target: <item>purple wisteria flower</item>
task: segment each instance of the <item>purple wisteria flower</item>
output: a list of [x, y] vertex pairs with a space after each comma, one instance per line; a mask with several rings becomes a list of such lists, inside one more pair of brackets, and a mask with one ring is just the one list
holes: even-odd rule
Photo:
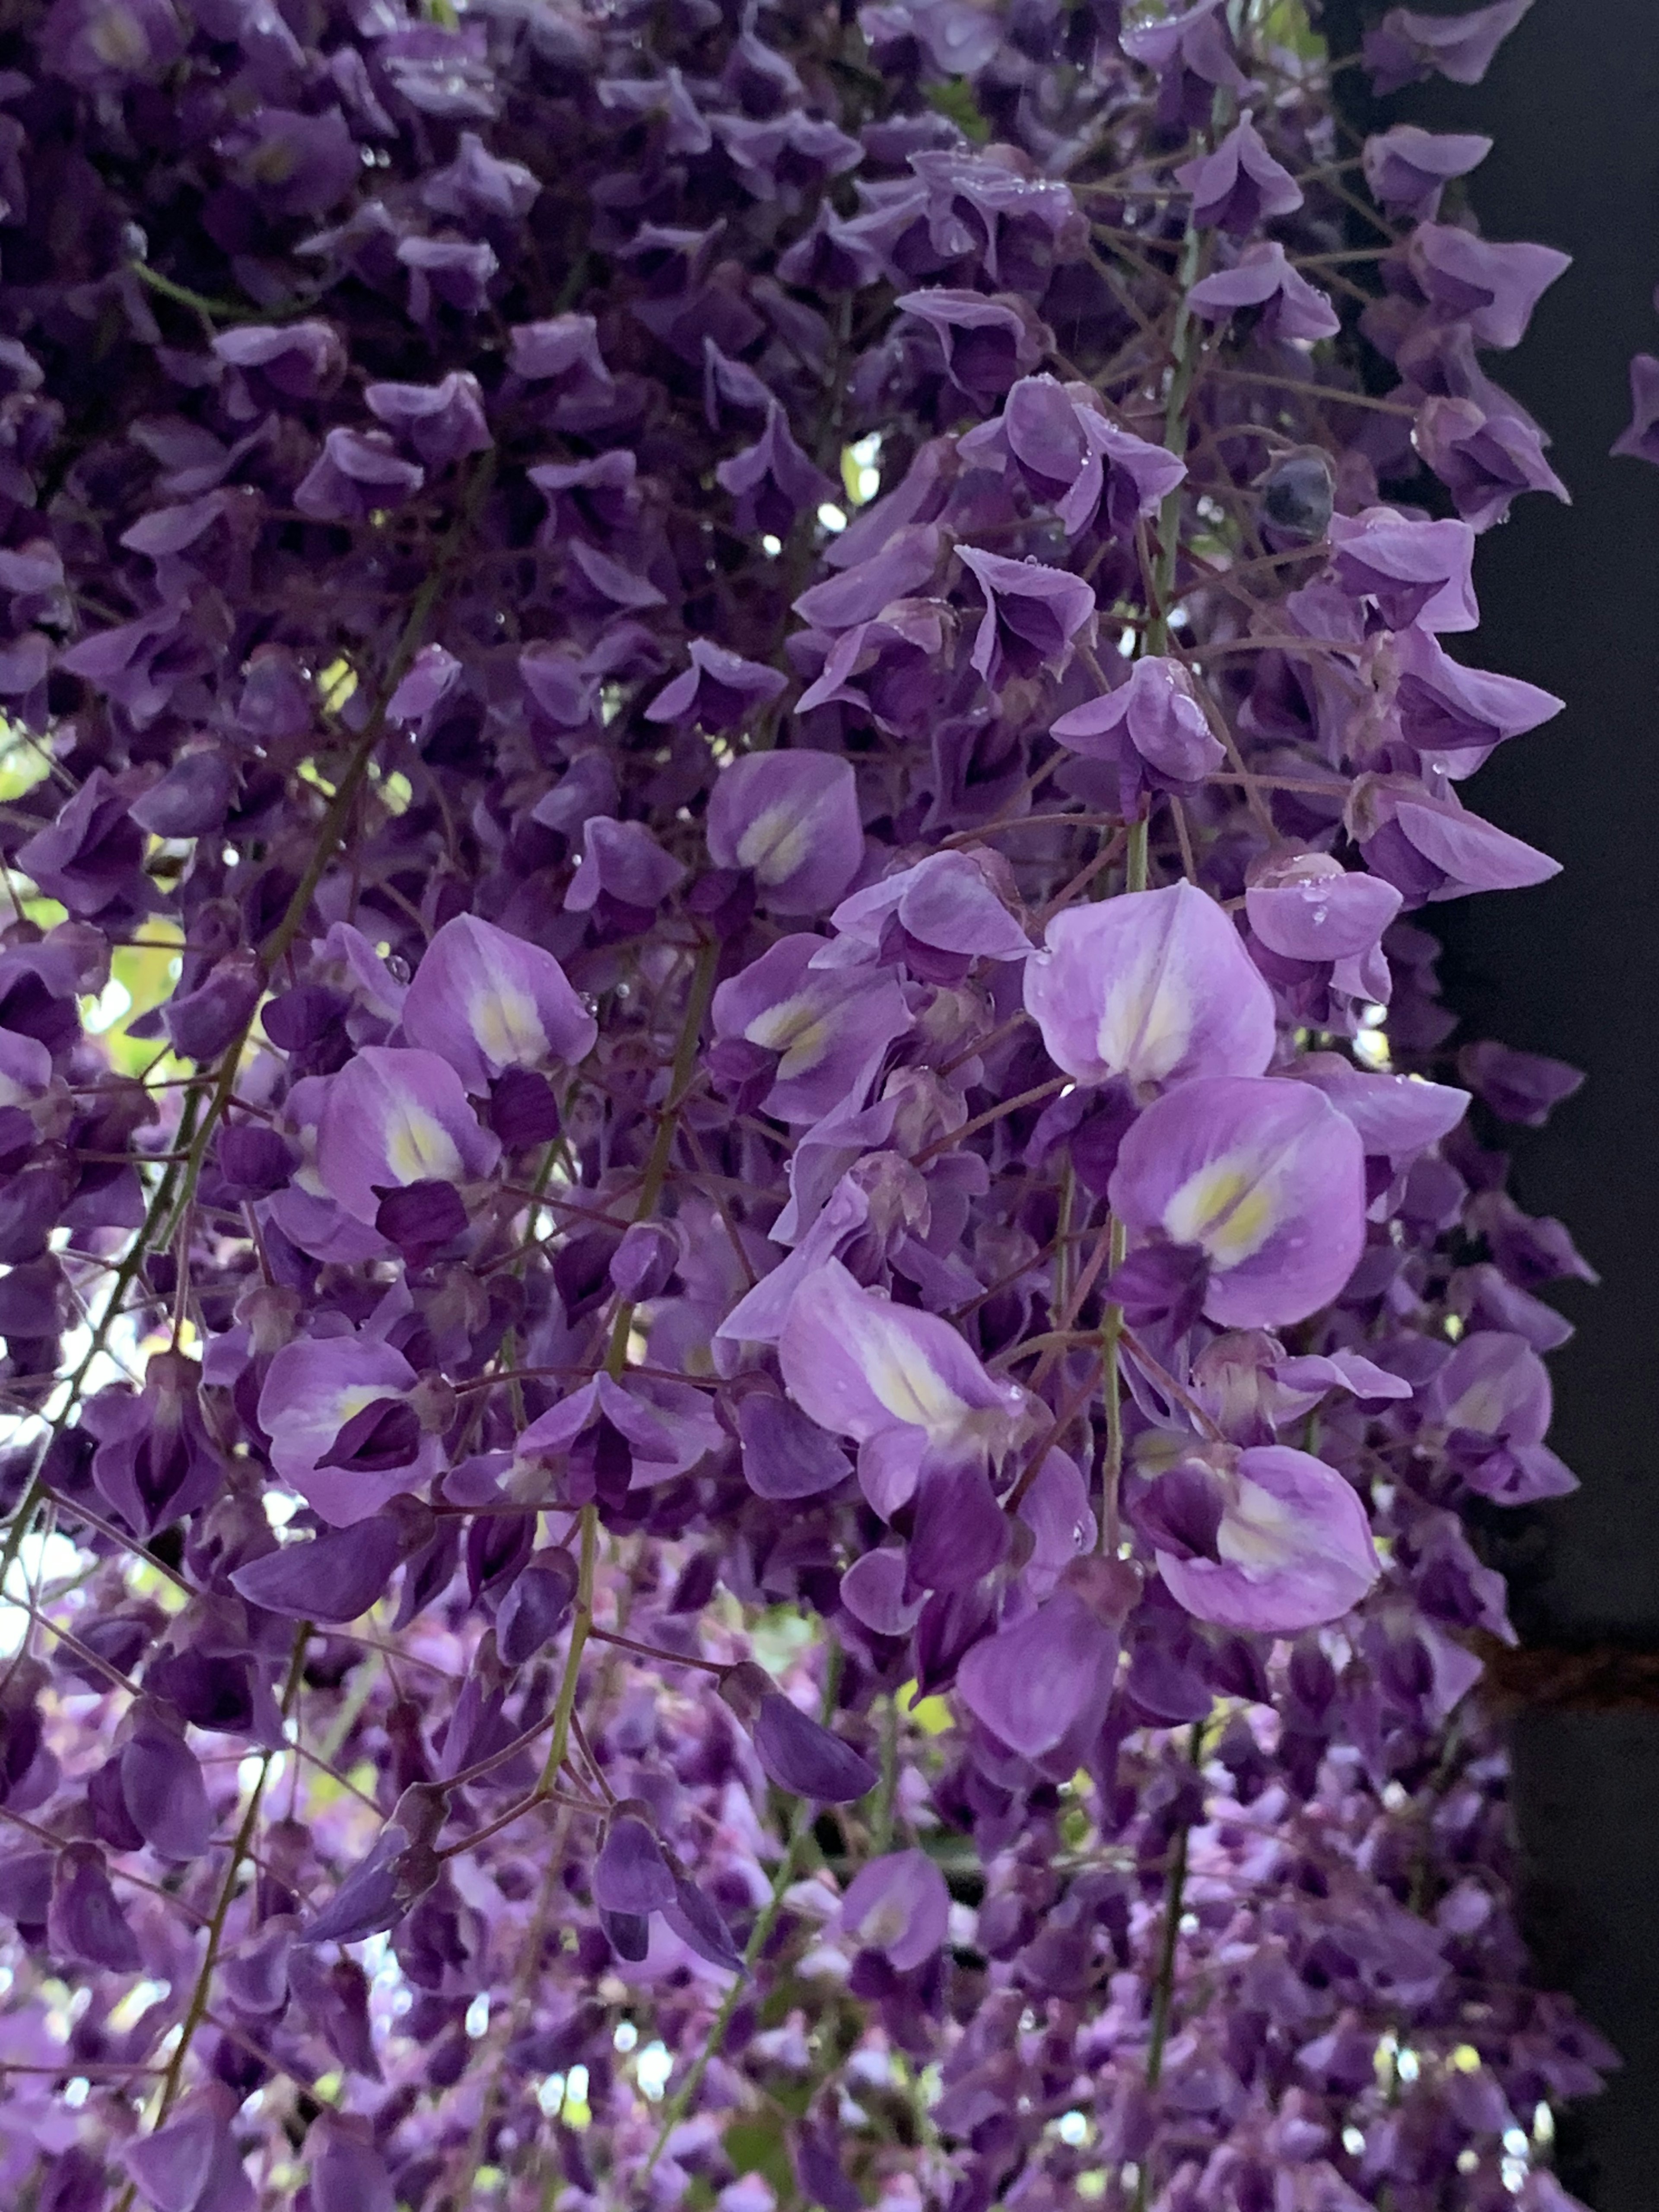
[[851, 960], [901, 960], [915, 974], [939, 981], [957, 980], [975, 960], [1023, 961], [1030, 954], [1030, 943], [994, 887], [993, 870], [975, 854], [937, 854], [843, 899], [830, 917], [838, 941], [814, 956], [816, 967], [838, 967]]
[[395, 508], [407, 501], [423, 484], [425, 472], [420, 464], [398, 457], [391, 436], [381, 431], [360, 432], [340, 428], [329, 432], [321, 455], [295, 490], [295, 505], [307, 516], [315, 520], [343, 523], [364, 521], [374, 511]]
[[1301, 1319], [1334, 1298], [1353, 1271], [1364, 1242], [1363, 1149], [1352, 1124], [1304, 1085], [1254, 1077], [1224, 1076], [1184, 1083], [1147, 1107], [1124, 1138], [1109, 1191], [1114, 1212], [1135, 1237], [1159, 1234], [1173, 1245], [1198, 1247], [1209, 1268], [1202, 1309], [1212, 1320], [1233, 1327], [1276, 1326]]
[[1051, 734], [1085, 759], [1109, 764], [1117, 769], [1117, 802], [1127, 817], [1144, 811], [1146, 793], [1156, 790], [1190, 795], [1205, 776], [1218, 769], [1226, 757], [1178, 664], [1160, 656], [1137, 659], [1123, 685], [1061, 715], [1053, 725]]
[[706, 830], [710, 858], [720, 866], [753, 872], [759, 902], [773, 913], [792, 915], [821, 912], [839, 899], [862, 862], [864, 848], [855, 777], [850, 763], [824, 754], [772, 751], [736, 761], [721, 774], [710, 795]]
[[258, 1398], [259, 1425], [269, 1437], [271, 1466], [281, 1480], [300, 1492], [331, 1527], [350, 1527], [381, 1512], [391, 1499], [423, 1488], [443, 1465], [441, 1441], [423, 1427], [415, 1395], [419, 1379], [405, 1358], [383, 1339], [352, 1335], [299, 1339], [279, 1350], [272, 1359]]
[[1271, 994], [1252, 966], [1237, 930], [1212, 900], [1187, 884], [1066, 911], [1054, 917], [1045, 933], [1044, 949], [1024, 969], [1024, 999], [1051, 1058], [1077, 1081], [1095, 1085], [1121, 1077], [1142, 1097], [1200, 1075], [1261, 1075], [1274, 1054], [1275, 1025]]
[[1082, 579], [1031, 560], [1021, 561], [965, 546], [959, 556], [980, 586], [987, 604], [971, 653], [972, 663], [992, 690], [1000, 690], [1010, 677], [1030, 677], [1043, 668], [1056, 675], [1067, 665], [1076, 641], [1091, 642], [1096, 620], [1095, 594]]
[[1159, 1576], [1179, 1603], [1197, 1618], [1237, 1631], [1287, 1636], [1338, 1619], [1351, 1610], [1375, 1584], [1382, 1571], [1364, 1504], [1344, 1477], [1303, 1451], [1272, 1444], [1246, 1449], [1219, 1462], [1188, 1459], [1152, 1480], [1139, 1505], [1139, 1516], [1152, 1543]]
[[779, 1344], [780, 1367], [791, 1397], [818, 1425], [859, 1444], [859, 1478], [871, 1503], [887, 1517], [911, 1499], [923, 1477], [960, 1467], [977, 1471], [1000, 1460], [1030, 1422], [1027, 1394], [1017, 1383], [992, 1378], [957, 1333], [938, 1316], [906, 1309], [861, 1287], [838, 1261], [830, 1261], [803, 1284], [794, 1295]]
[[922, 1850], [913, 1849], [867, 1861], [854, 1876], [842, 1902], [842, 1926], [862, 1947], [880, 1951], [892, 1966], [903, 1972], [915, 1969], [937, 1953], [947, 1937], [951, 1899], [943, 1874]]
[[1493, 3], [1449, 16], [1396, 7], [1364, 39], [1364, 53], [1376, 94], [1382, 98], [1409, 83], [1437, 73], [1462, 85], [1480, 83], [1499, 45], [1527, 14], [1533, 0], [1493, 0]]
[[785, 680], [775, 670], [746, 659], [708, 640], [694, 639], [689, 647], [690, 665], [663, 689], [647, 710], [652, 720], [697, 722], [705, 729], [718, 732], [734, 729], [775, 699], [785, 688]]
[[1288, 171], [1274, 159], [1248, 116], [1241, 119], [1212, 152], [1176, 167], [1175, 181], [1193, 195], [1193, 222], [1200, 228], [1218, 227], [1243, 237], [1252, 233], [1266, 220], [1293, 213], [1304, 204], [1304, 194]]
[[988, 298], [972, 291], [939, 288], [902, 295], [896, 305], [930, 331], [939, 350], [946, 374], [965, 395], [988, 409], [1020, 378], [1036, 368], [1046, 349], [1041, 328], [1022, 301], [1012, 298]]
[[1363, 169], [1368, 186], [1387, 214], [1432, 222], [1438, 215], [1442, 195], [1448, 183], [1469, 173], [1492, 151], [1492, 140], [1473, 133], [1433, 133], [1411, 124], [1401, 124], [1367, 139], [1363, 152]]
[[714, 999], [716, 1068], [741, 1080], [763, 1079], [762, 1109], [790, 1122], [815, 1123], [849, 1096], [861, 1100], [893, 1041], [911, 1028], [914, 1017], [890, 969], [826, 969], [815, 964], [827, 941], [805, 934], [782, 938], [740, 975], [719, 986]]
[[1326, 295], [1313, 286], [1288, 262], [1282, 245], [1260, 241], [1246, 247], [1234, 266], [1200, 279], [1187, 295], [1192, 311], [1207, 320], [1222, 321], [1243, 310], [1259, 310], [1261, 331], [1278, 340], [1306, 344], [1334, 336], [1341, 325]]
[[1116, 1563], [1091, 1559], [1074, 1564], [1042, 1605], [971, 1647], [957, 1671], [957, 1696], [972, 1716], [1001, 1743], [1034, 1762], [1059, 1768], [1077, 1757], [1097, 1732], [1113, 1688], [1120, 1648], [1120, 1628], [1135, 1594], [1134, 1577]]
[[1372, 602], [1384, 627], [1398, 633], [1416, 627], [1431, 633], [1471, 629], [1478, 619], [1471, 579], [1474, 532], [1464, 522], [1406, 518], [1386, 507], [1372, 507], [1354, 517], [1334, 516], [1330, 526], [1335, 579], [1345, 592]]
[[[433, 937], [402, 1004], [402, 1030], [410, 1044], [448, 1063], [470, 1093], [480, 1097], [510, 1069], [538, 1069], [552, 1062], [574, 1066], [592, 1052], [598, 1031], [592, 1017], [551, 954], [474, 916], [464, 914], [449, 921]], [[438, 1170], [405, 1180], [447, 1179]]]
[[[428, 1049], [366, 1047], [331, 1079], [317, 1127], [317, 1174], [325, 1191], [347, 1214], [372, 1226], [388, 1193], [420, 1183], [459, 1184], [489, 1174], [500, 1155], [499, 1139], [480, 1125], [452, 1062]], [[487, 1010], [483, 1040], [463, 1013], [454, 1025], [480, 1054], [509, 1042], [492, 1028], [493, 1008]], [[447, 1041], [457, 1050], [453, 1031]]]
[[1111, 423], [1091, 387], [1042, 375], [1022, 377], [1009, 391], [1001, 412], [961, 438], [958, 451], [976, 462], [1011, 460], [1035, 498], [1052, 502], [1069, 538], [1080, 536], [1103, 511], [1108, 529], [1118, 538], [1132, 538], [1136, 520], [1156, 514], [1163, 501], [1186, 477], [1185, 464], [1164, 447], [1150, 443]]
[[1614, 456], [1642, 459], [1659, 464], [1659, 357], [1640, 352], [1632, 357], [1629, 372], [1632, 422], [1610, 448]]

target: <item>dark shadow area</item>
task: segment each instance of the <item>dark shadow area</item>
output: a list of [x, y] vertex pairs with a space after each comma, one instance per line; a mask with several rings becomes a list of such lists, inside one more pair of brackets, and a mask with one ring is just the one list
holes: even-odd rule
[[[1375, 117], [1490, 134], [1496, 148], [1471, 180], [1470, 198], [1489, 237], [1543, 241], [1571, 252], [1575, 265], [1544, 298], [1523, 346], [1487, 365], [1554, 436], [1552, 460], [1574, 495], [1571, 508], [1530, 495], [1481, 541], [1475, 569], [1483, 620], [1466, 657], [1549, 688], [1569, 702], [1558, 720], [1497, 756], [1468, 791], [1476, 810], [1561, 860], [1565, 873], [1547, 886], [1430, 909], [1449, 951], [1443, 971], [1466, 1037], [1488, 1036], [1575, 1062], [1590, 1079], [1545, 1130], [1516, 1136], [1516, 1194], [1529, 1212], [1559, 1215], [1603, 1279], [1599, 1291], [1573, 1285], [1559, 1299], [1580, 1332], [1552, 1361], [1558, 1397], [1553, 1443], [1583, 1480], [1577, 1496], [1537, 1512], [1492, 1554], [1510, 1573], [1516, 1622], [1528, 1644], [1659, 1647], [1659, 471], [1607, 453], [1628, 419], [1627, 362], [1636, 350], [1659, 351], [1659, 8], [1653, 0], [1537, 0], [1481, 86], [1415, 88]], [[1515, 1731], [1519, 1826], [1531, 1868], [1532, 1936], [1542, 1971], [1569, 1989], [1627, 2058], [1607, 2097], [1573, 2117], [1563, 2138], [1561, 2178], [1601, 2212], [1653, 2212], [1659, 2190], [1659, 1716], [1553, 1713], [1523, 1721]], [[1351, 53], [1381, 7], [1340, 0], [1325, 10], [1334, 51]], [[1364, 128], [1364, 79], [1353, 73], [1351, 112]]]

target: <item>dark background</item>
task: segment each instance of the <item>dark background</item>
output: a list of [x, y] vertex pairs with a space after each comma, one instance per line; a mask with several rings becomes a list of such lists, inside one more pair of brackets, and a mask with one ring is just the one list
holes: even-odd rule
[[[1580, 1331], [1552, 1360], [1558, 1400], [1553, 1443], [1583, 1482], [1576, 1496], [1529, 1513], [1501, 1555], [1524, 1644], [1565, 1653], [1601, 1650], [1603, 1680], [1641, 1676], [1630, 1655], [1659, 1650], [1659, 469], [1607, 454], [1629, 418], [1627, 364], [1633, 352], [1659, 350], [1659, 0], [1537, 0], [1479, 88], [1431, 83], [1375, 107], [1357, 70], [1338, 79], [1358, 129], [1400, 119], [1488, 134], [1497, 143], [1469, 187], [1486, 235], [1542, 241], [1571, 251], [1575, 265], [1545, 296], [1523, 346], [1486, 364], [1554, 435], [1551, 459], [1574, 495], [1571, 508], [1528, 495], [1480, 544], [1475, 570], [1483, 619], [1469, 657], [1562, 695], [1567, 710], [1542, 731], [1501, 750], [1470, 792], [1477, 810], [1565, 863], [1549, 885], [1430, 909], [1448, 949], [1442, 972], [1465, 1030], [1573, 1061], [1590, 1079], [1545, 1129], [1516, 1142], [1516, 1196], [1530, 1212], [1559, 1215], [1603, 1279], [1598, 1291], [1571, 1285], [1558, 1299]], [[1659, 1691], [1648, 1710], [1589, 1711], [1582, 1695], [1522, 1713], [1512, 1735], [1529, 1936], [1541, 1975], [1571, 1992], [1626, 2057], [1607, 2094], [1561, 2120], [1559, 2178], [1599, 2212], [1656, 2212], [1659, 2205]], [[1354, 52], [1372, 0], [1326, 0], [1332, 53]], [[1467, 13], [1447, 0], [1414, 0], [1426, 13]]]

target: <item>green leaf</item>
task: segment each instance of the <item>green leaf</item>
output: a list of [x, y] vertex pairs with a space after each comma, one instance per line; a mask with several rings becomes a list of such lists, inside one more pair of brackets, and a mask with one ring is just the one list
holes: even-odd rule
[[932, 107], [955, 123], [972, 142], [983, 144], [990, 138], [990, 125], [979, 110], [970, 81], [962, 77], [953, 77], [927, 87], [927, 97]]

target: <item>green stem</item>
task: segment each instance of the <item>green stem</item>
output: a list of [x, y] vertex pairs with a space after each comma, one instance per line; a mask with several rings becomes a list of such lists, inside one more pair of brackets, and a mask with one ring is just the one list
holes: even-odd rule
[[596, 1507], [590, 1504], [581, 1509], [578, 1591], [565, 1668], [556, 1702], [552, 1738], [538, 1788], [543, 1791], [551, 1791], [568, 1747], [581, 1659], [592, 1627], [593, 1590], [597, 1553], [598, 1521]]
[[[1165, 405], [1164, 444], [1173, 455], [1184, 459], [1188, 442], [1186, 413], [1198, 362], [1188, 295], [1198, 276], [1204, 247], [1202, 234], [1189, 224], [1183, 240], [1178, 277], [1180, 289], [1171, 337], [1172, 370]], [[1168, 650], [1170, 605], [1176, 581], [1182, 496], [1181, 485], [1168, 492], [1159, 510], [1157, 553], [1152, 569], [1153, 600], [1142, 648], [1147, 654], [1162, 654]]]
[[[1175, 1972], [1188, 1863], [1189, 1826], [1183, 1820], [1174, 1839], [1158, 1965], [1152, 1996], [1151, 2023], [1145, 2077], [1148, 2092], [1156, 2090], [1160, 2081], [1173, 2010]], [[1136, 2182], [1133, 2212], [1145, 2212], [1149, 2200], [1151, 2176], [1150, 2154], [1141, 2162]], [[1194, 1769], [1201, 1764], [1203, 1724], [1195, 1723], [1190, 1731], [1188, 1756]]]

